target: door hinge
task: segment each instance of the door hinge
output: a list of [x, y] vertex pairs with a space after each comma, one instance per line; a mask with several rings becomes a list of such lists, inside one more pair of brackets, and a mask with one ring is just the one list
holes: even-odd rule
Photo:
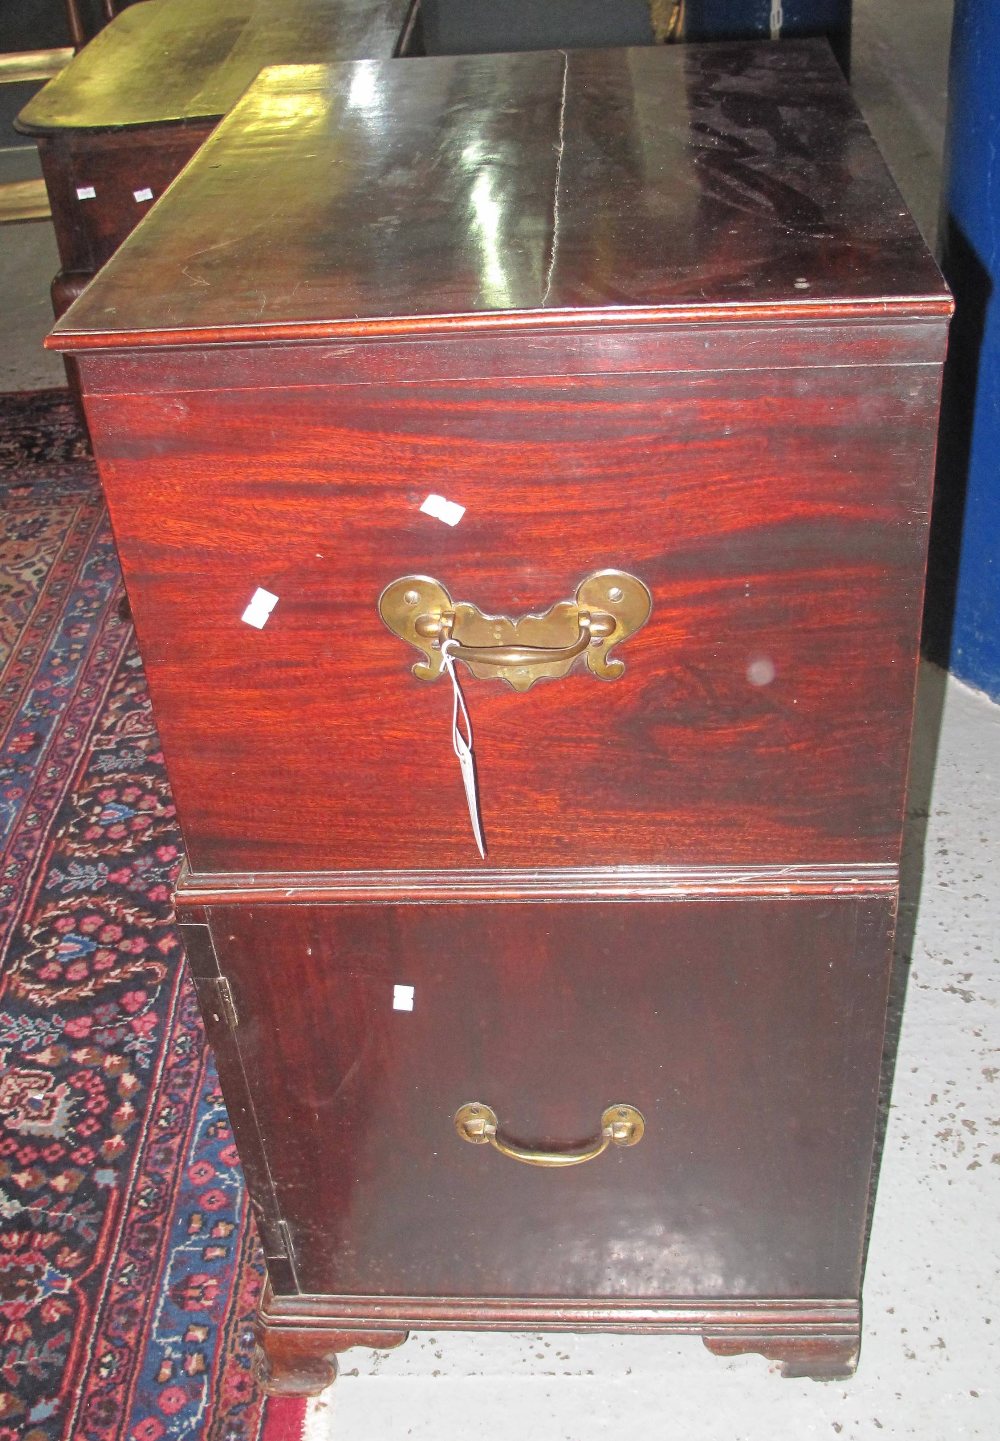
[[235, 1030], [239, 1024], [239, 1018], [231, 988], [227, 979], [220, 976], [215, 982], [219, 1003], [227, 1023], [231, 1030]]

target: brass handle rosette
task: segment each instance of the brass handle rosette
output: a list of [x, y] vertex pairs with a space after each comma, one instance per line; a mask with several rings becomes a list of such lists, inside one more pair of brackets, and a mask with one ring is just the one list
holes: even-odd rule
[[624, 662], [609, 654], [613, 648], [647, 622], [653, 602], [647, 587], [633, 575], [617, 570], [604, 570], [588, 576], [580, 584], [572, 600], [558, 602], [543, 614], [516, 618], [483, 614], [472, 602], [454, 602], [445, 587], [433, 578], [417, 575], [403, 576], [386, 587], [378, 602], [379, 613], [390, 630], [421, 652], [424, 658], [413, 666], [413, 674], [424, 680], [437, 679], [443, 668], [445, 641], [453, 659], [464, 661], [475, 677], [500, 679], [522, 692], [542, 678], [558, 678], [566, 675], [580, 656], [593, 675], [606, 680], [615, 680], [625, 671]]
[[611, 1106], [602, 1113], [598, 1137], [579, 1148], [550, 1150], [522, 1145], [506, 1138], [501, 1134], [500, 1123], [493, 1109], [484, 1103], [474, 1102], [461, 1106], [454, 1117], [455, 1128], [462, 1139], [473, 1144], [488, 1144], [502, 1155], [524, 1164], [549, 1168], [564, 1168], [585, 1163], [598, 1158], [609, 1146], [630, 1147], [641, 1141], [645, 1128], [644, 1118], [636, 1108], [621, 1102]]

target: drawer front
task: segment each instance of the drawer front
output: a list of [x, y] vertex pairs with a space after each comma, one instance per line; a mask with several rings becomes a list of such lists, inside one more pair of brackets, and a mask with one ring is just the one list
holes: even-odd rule
[[[933, 365], [240, 389], [89, 398], [90, 416], [189, 855], [196, 872], [478, 866], [450, 735], [451, 697], [446, 679], [420, 681], [410, 670], [421, 656], [383, 624], [376, 605], [386, 585], [412, 573], [436, 578], [453, 597], [490, 614], [520, 617], [573, 598], [584, 577], [609, 567], [637, 576], [653, 596], [650, 619], [617, 649], [625, 674], [607, 682], [580, 664], [561, 680], [542, 680], [523, 693], [461, 671], [472, 717], [489, 862], [498, 866], [881, 862], [896, 859], [916, 648], [937, 370]], [[240, 620], [257, 586], [279, 598], [263, 629]], [[467, 508], [453, 527], [419, 509], [431, 491]]]
[[[878, 900], [732, 901], [526, 905], [222, 907], [209, 912], [216, 951], [239, 1017], [235, 1034], [301, 1291], [337, 1295], [528, 1297], [850, 1297], [858, 1294], [891, 933], [888, 903]], [[626, 1102], [646, 1120], [642, 1140], [565, 1169], [530, 1165], [460, 1138], [453, 1119], [467, 1102], [491, 1106], [508, 1141], [552, 1153], [597, 1139], [604, 1108]]]

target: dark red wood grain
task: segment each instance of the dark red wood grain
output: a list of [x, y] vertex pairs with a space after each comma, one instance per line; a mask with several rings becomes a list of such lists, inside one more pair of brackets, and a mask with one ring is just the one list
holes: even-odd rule
[[[382, 588], [402, 574], [425, 573], [492, 613], [535, 612], [572, 595], [585, 574], [613, 565], [638, 575], [654, 596], [650, 622], [620, 648], [627, 673], [611, 684], [580, 672], [517, 695], [502, 683], [468, 680], [490, 861], [496, 866], [891, 861], [898, 852], [938, 376], [937, 366], [799, 368], [429, 384], [185, 392], [178, 358], [175, 393], [91, 397], [88, 411], [193, 870], [275, 870], [478, 865], [450, 741], [447, 685], [413, 678], [414, 652], [385, 628], [375, 608]], [[453, 531], [418, 510], [432, 489], [469, 508]], [[239, 619], [257, 585], [281, 598], [263, 632]], [[753, 684], [754, 663], [775, 668], [771, 684]]]
[[[209, 924], [239, 1012], [237, 1042], [264, 1137], [268, 1167], [292, 1243], [299, 1288], [308, 1293], [508, 1297], [849, 1297], [857, 1295], [888, 968], [891, 906], [883, 900], [773, 901], [450, 907], [212, 907]], [[454, 1111], [469, 1100], [492, 1105], [508, 1134], [526, 1144], [566, 1148], [596, 1134], [604, 1107], [625, 1100], [642, 1111], [648, 1127], [641, 1143], [568, 1170], [530, 1168], [457, 1138]], [[394, 983], [415, 987], [413, 1012], [393, 1010]]]
[[173, 335], [153, 346], [87, 352], [88, 393], [95, 396], [183, 391], [256, 389], [331, 384], [351, 385], [562, 376], [628, 376], [646, 373], [774, 369], [850, 365], [859, 367], [942, 364], [947, 332], [940, 319], [901, 317], [862, 321], [825, 316], [758, 323], [709, 320], [675, 320], [661, 314], [658, 322], [638, 325], [570, 323], [571, 312], [561, 317], [507, 318], [510, 323], [491, 331], [485, 344], [483, 334], [456, 326], [443, 337], [392, 331], [362, 338], [315, 340], [307, 346], [286, 338], [262, 344], [235, 343], [222, 346], [180, 346]]

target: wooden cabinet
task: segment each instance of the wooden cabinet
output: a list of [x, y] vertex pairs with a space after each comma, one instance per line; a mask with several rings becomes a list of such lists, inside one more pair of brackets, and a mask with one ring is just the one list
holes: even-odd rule
[[53, 307], [59, 316], [131, 232], [265, 65], [392, 56], [405, 41], [413, 0], [284, 0], [278, 8], [269, 0], [172, 0], [166, 5], [138, 5], [122, 11], [20, 112], [16, 128], [37, 138], [62, 268], [53, 283]]
[[[86, 403], [188, 852], [178, 910], [249, 1182], [272, 1282], [260, 1316], [264, 1375], [274, 1389], [316, 1388], [346, 1345], [400, 1341], [409, 1326], [695, 1331], [717, 1351], [761, 1350], [794, 1374], [848, 1375], [857, 1356], [862, 1258], [891, 946], [940, 369], [950, 303], [824, 45], [808, 44], [446, 58], [267, 71], [53, 333], [81, 363]], [[479, 858], [453, 744], [449, 652], [471, 716], [486, 858]]]

